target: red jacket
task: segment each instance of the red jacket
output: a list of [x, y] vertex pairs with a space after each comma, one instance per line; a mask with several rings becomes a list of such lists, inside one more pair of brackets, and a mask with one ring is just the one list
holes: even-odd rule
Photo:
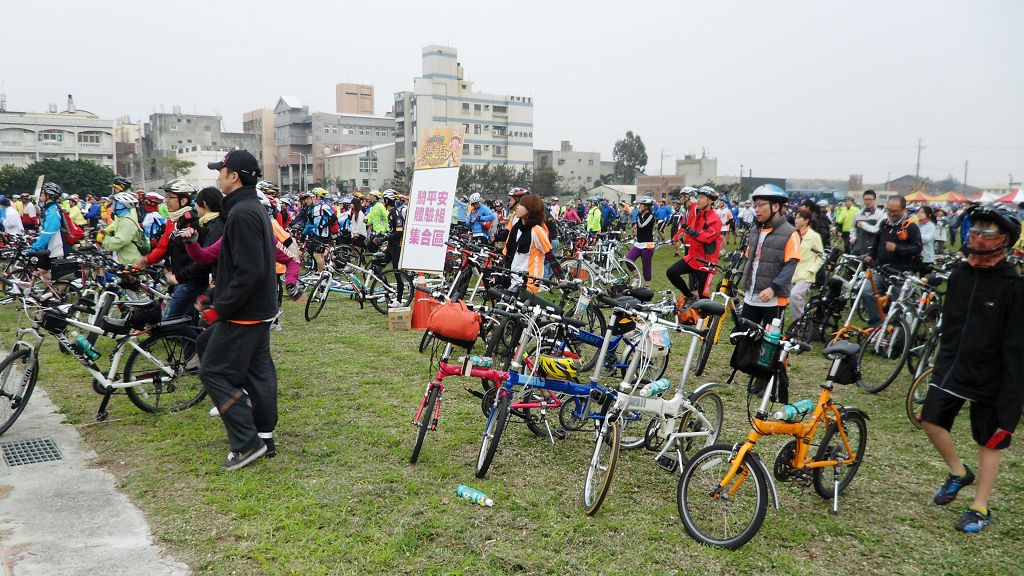
[[[721, 243], [721, 221], [717, 214], [710, 206], [706, 210], [698, 211], [695, 204], [690, 206], [686, 219], [685, 226], [681, 226], [673, 239], [675, 243], [682, 235], [689, 246], [683, 259], [691, 268], [698, 269], [704, 268], [705, 264], [696, 259], [700, 258], [714, 263], [718, 262]], [[694, 231], [697, 235], [692, 235], [687, 231], [688, 227]]]

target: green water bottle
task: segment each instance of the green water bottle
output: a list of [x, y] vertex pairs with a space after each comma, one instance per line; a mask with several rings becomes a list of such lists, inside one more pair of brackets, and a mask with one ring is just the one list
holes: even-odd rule
[[781, 319], [775, 317], [770, 325], [765, 331], [760, 352], [757, 361], [758, 366], [765, 369], [770, 369], [781, 339]]
[[480, 505], [488, 507], [493, 506], [493, 501], [484, 493], [480, 491], [463, 484], [461, 484], [456, 487], [456, 495], [460, 498], [465, 499]]
[[784, 406], [779, 410], [774, 413], [774, 418], [781, 421], [792, 422], [796, 421], [814, 410], [816, 406], [816, 401], [805, 399], [792, 404], [788, 404]]

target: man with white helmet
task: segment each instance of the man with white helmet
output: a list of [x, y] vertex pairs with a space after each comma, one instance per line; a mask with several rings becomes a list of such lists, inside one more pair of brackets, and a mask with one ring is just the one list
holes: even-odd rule
[[777, 186], [767, 183], [754, 190], [752, 197], [754, 203], [756, 234], [751, 236], [748, 248], [747, 261], [743, 278], [744, 288], [744, 303], [741, 313], [742, 317], [763, 326], [780, 316], [788, 303], [794, 274], [800, 259], [800, 236], [793, 225], [789, 224], [782, 210], [788, 201], [788, 194]]
[[[717, 263], [722, 242], [722, 231], [721, 220], [713, 208], [713, 204], [717, 199], [717, 192], [712, 187], [702, 187], [698, 192], [697, 200], [691, 207], [683, 224], [673, 238], [673, 242], [683, 241], [689, 246], [686, 254], [666, 270], [666, 277], [681, 293], [678, 302], [679, 311], [687, 310], [698, 299], [709, 294], [711, 281], [713, 276], [701, 260]], [[683, 275], [690, 276], [692, 286], [688, 286]]]
[[314, 197], [313, 203], [310, 208], [308, 217], [302, 235], [310, 240], [309, 244], [318, 272], [323, 270], [325, 264], [324, 255], [331, 242], [332, 229], [337, 227], [337, 215], [334, 209], [326, 199], [327, 191], [318, 187], [311, 192]]
[[40, 268], [49, 268], [48, 257], [64, 257], [66, 248], [61, 234], [62, 218], [58, 203], [63, 191], [57, 183], [48, 182], [43, 185], [41, 192], [41, 197], [45, 198], [45, 202], [39, 236], [30, 248], [32, 252], [44, 253], [47, 257], [40, 260]]
[[139, 224], [137, 211], [138, 197], [134, 192], [127, 191], [114, 194], [112, 198], [112, 205], [114, 220], [104, 231], [104, 237], [100, 247], [106, 250], [113, 252], [116, 260], [121, 264], [130, 265], [137, 263], [142, 256], [140, 247], [149, 253], [148, 242]]
[[466, 223], [470, 230], [475, 241], [484, 244], [490, 244], [490, 230], [496, 218], [495, 214], [491, 211], [489, 207], [482, 203], [482, 196], [478, 193], [473, 193], [469, 199], [470, 208], [466, 217]]

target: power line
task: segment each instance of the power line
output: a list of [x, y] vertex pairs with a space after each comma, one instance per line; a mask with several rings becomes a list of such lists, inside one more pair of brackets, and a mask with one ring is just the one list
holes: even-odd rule
[[775, 150], [747, 151], [732, 151], [718, 152], [718, 155], [732, 154], [733, 155], [760, 155], [783, 154], [804, 154], [827, 153], [841, 153], [860, 152], [881, 151], [904, 150], [916, 149], [916, 146], [900, 146], [896, 147], [883, 147], [861, 148], [835, 149], [790, 150], [785, 150], [781, 151]]

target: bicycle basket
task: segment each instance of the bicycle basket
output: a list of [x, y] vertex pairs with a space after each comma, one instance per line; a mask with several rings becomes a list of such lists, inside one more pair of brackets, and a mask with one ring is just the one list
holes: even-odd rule
[[636, 320], [632, 317], [626, 317], [620, 319], [613, 327], [613, 335], [617, 336], [626, 334], [636, 329]]
[[68, 325], [66, 317], [59, 312], [51, 310], [45, 310], [40, 319], [39, 323], [42, 328], [48, 332], [55, 334], [59, 334], [64, 332]]
[[766, 368], [758, 364], [758, 360], [765, 340], [761, 336], [755, 337], [751, 336], [746, 332], [734, 332], [730, 337], [730, 341], [734, 342], [735, 346], [730, 361], [730, 366], [740, 372], [759, 378], [767, 378], [772, 375], [778, 363], [778, 352], [779, 348], [777, 345], [770, 367]]
[[157, 323], [161, 320], [162, 312], [159, 302], [152, 301], [142, 306], [132, 307], [128, 315], [128, 324], [132, 329], [141, 330], [149, 326]]
[[79, 274], [80, 266], [78, 261], [61, 258], [52, 260], [50, 269], [51, 273], [51, 278], [58, 280], [73, 276]]
[[671, 347], [671, 336], [669, 330], [665, 327], [660, 325], [656, 325], [648, 332], [648, 339], [645, 345], [643, 352], [651, 358], [663, 358], [669, 354]]

